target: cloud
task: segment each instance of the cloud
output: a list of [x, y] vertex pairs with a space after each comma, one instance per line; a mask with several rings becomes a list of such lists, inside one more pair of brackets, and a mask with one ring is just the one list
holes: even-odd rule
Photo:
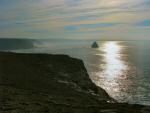
[[[73, 37], [77, 37], [82, 38], [87, 36], [87, 33], [89, 38], [98, 37], [100, 35], [104, 36], [108, 36], [113, 38], [117, 36], [125, 35], [121, 37], [127, 37], [133, 36], [132, 31], [135, 33], [142, 31], [139, 33], [147, 34], [147, 38], [149, 34], [148, 32], [149, 28], [142, 28], [150, 25], [149, 19], [150, 17], [149, 11], [150, 13], [150, 0], [31, 0], [12, 0], [14, 1], [6, 0], [0, 0], [0, 37], [4, 36], [7, 37], [12, 35], [14, 37], [25, 37], [29, 36], [34, 38], [43, 37], [53, 38], [55, 37], [60, 38]], [[140, 30], [135, 28], [139, 26]]]
[[85, 24], [75, 25], [65, 26], [64, 29], [69, 31], [76, 30], [84, 29], [89, 28], [91, 29], [98, 28], [111, 27], [118, 24], [119, 23], [98, 23], [94, 24]]
[[139, 26], [149, 26], [150, 28], [150, 19], [146, 20], [140, 22], [135, 25]]

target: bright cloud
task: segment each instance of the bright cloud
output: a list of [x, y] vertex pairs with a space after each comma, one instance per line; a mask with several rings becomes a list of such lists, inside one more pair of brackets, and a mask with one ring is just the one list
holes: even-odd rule
[[114, 39], [119, 36], [121, 40], [134, 38], [139, 40], [144, 33], [145, 40], [150, 37], [149, 31], [150, 32], [149, 24], [150, 14], [149, 15], [150, 9], [150, 0], [31, 0], [12, 0], [14, 1], [6, 0], [0, 0], [0, 37], [15, 37], [20, 38], [24, 37], [33, 38], [71, 38], [69, 39], [76, 37], [81, 39], [86, 37], [99, 39], [100, 35], [102, 40], [106, 37], [109, 39]]

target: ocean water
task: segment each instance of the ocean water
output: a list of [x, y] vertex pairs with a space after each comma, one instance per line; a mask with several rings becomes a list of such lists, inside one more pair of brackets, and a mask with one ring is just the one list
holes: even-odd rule
[[115, 99], [119, 102], [125, 102], [137, 104], [150, 105], [150, 41], [98, 41], [99, 46], [100, 47], [95, 49], [91, 48], [92, 41], [62, 41], [55, 40], [51, 41], [42, 41], [39, 43], [35, 43], [35, 48], [29, 49], [19, 50], [15, 50], [15, 52], [25, 52], [40, 53], [61, 54], [66, 54], [72, 57], [79, 58], [83, 60], [91, 79], [96, 85], [101, 87], [107, 91], [109, 95]]

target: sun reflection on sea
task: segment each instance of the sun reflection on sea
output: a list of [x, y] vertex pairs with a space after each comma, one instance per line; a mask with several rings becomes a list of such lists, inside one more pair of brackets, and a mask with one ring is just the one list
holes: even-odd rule
[[[102, 70], [95, 74], [95, 78], [96, 84], [104, 88], [108, 93], [113, 95], [113, 93], [120, 92], [121, 89], [122, 91], [122, 87], [120, 86], [121, 80], [126, 79], [126, 74], [128, 67], [124, 61], [123, 61], [122, 57], [123, 57], [121, 53], [123, 49], [123, 47], [119, 42], [115, 41], [111, 41], [109, 42], [105, 42], [101, 45], [100, 46], [98, 50], [102, 54], [97, 54], [95, 55], [99, 55], [101, 59], [101, 61], [99, 65], [99, 68]], [[123, 89], [127, 90], [129, 88], [125, 87], [127, 88], [124, 87]]]
[[105, 64], [101, 65], [100, 66], [103, 71], [102, 70], [102, 74], [107, 75], [106, 77], [110, 79], [113, 79], [118, 75], [122, 74], [124, 69], [126, 69], [126, 65], [124, 63], [121, 59], [121, 55], [120, 53], [122, 48], [121, 47], [117, 42], [106, 42], [108, 43], [104, 43], [104, 44], [100, 50], [104, 52], [103, 56], [102, 54], [104, 63]]

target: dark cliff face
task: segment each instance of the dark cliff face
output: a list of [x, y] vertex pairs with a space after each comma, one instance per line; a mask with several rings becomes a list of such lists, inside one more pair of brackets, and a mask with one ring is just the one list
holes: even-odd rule
[[77, 59], [75, 59], [65, 55], [59, 55], [37, 54], [23, 54], [9, 53], [1, 52], [0, 55], [0, 112], [8, 113], [12, 112], [17, 113], [59, 113], [121, 113], [119, 112], [126, 113], [130, 113], [130, 111], [133, 113], [140, 113], [148, 111], [148, 107], [137, 105], [120, 104], [116, 102], [110, 97], [108, 95], [103, 89], [99, 88], [90, 80], [86, 70], [82, 61]]

